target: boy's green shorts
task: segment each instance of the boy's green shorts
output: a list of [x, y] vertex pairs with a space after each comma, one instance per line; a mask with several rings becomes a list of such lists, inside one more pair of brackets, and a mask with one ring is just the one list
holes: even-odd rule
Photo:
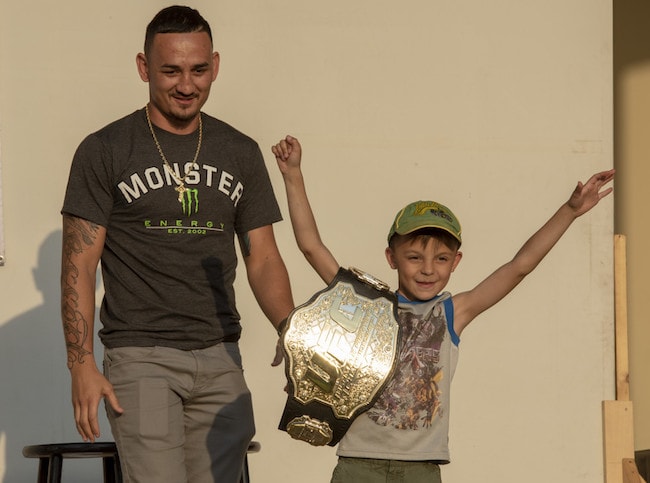
[[338, 462], [333, 472], [331, 483], [411, 483], [416, 482], [441, 483], [440, 466], [434, 462], [428, 461], [412, 461], [390, 460], [359, 458], [339, 457]]

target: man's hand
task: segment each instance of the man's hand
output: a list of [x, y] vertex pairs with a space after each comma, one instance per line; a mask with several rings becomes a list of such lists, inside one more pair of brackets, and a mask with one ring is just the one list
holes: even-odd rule
[[103, 397], [115, 412], [122, 414], [123, 410], [120, 405], [109, 381], [93, 366], [78, 367], [71, 371], [72, 379], [72, 401], [76, 426], [79, 433], [84, 441], [94, 442], [96, 438], [100, 436], [100, 431], [98, 419], [98, 407]]
[[275, 367], [279, 365], [283, 362], [284, 356], [282, 344], [282, 340], [280, 337], [276, 345], [276, 353], [274, 358], [271, 364], [271, 366]]

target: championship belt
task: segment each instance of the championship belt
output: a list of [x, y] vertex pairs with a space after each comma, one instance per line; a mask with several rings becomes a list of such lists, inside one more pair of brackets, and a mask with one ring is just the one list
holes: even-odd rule
[[386, 284], [369, 275], [354, 268], [340, 270], [327, 288], [317, 293], [307, 302], [295, 308], [288, 317], [282, 337], [288, 386], [288, 397], [279, 427], [295, 439], [303, 440], [315, 446], [336, 445], [357, 416], [372, 406], [393, 372], [398, 350], [399, 328], [397, 321], [397, 299]]

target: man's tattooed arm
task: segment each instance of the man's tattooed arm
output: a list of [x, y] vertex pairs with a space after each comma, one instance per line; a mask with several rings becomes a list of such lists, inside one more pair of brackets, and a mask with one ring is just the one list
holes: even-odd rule
[[250, 256], [251, 251], [250, 238], [249, 233], [248, 232], [241, 234], [239, 237], [239, 241], [241, 252], [243, 257], [247, 257]]
[[249, 284], [256, 299], [261, 309], [276, 329], [287, 316], [294, 306], [287, 270], [278, 249], [275, 239], [272, 225], [266, 225], [246, 233], [240, 236], [240, 247], [246, 267]]
[[94, 223], [75, 217], [64, 215], [63, 221], [61, 283], [61, 310], [64, 333], [67, 350], [67, 364], [69, 369], [73, 369], [77, 365], [85, 363], [88, 356], [93, 357], [93, 349], [96, 271], [103, 248], [105, 236], [105, 229]]

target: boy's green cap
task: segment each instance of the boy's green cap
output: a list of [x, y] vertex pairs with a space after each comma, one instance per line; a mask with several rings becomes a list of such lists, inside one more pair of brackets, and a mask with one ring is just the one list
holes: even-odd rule
[[462, 243], [461, 234], [461, 226], [458, 220], [451, 210], [443, 205], [433, 201], [416, 201], [408, 205], [398, 212], [395, 218], [388, 235], [388, 242], [394, 234], [404, 235], [423, 228], [436, 228], [441, 229], [451, 234], [460, 243]]

